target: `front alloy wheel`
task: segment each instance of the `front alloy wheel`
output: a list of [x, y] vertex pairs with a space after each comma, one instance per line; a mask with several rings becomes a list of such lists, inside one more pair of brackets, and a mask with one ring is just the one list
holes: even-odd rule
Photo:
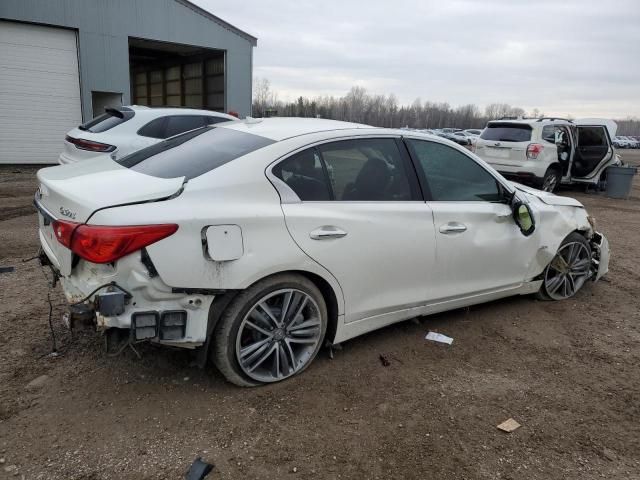
[[542, 290], [547, 297], [553, 300], [562, 300], [574, 296], [591, 276], [591, 250], [588, 242], [583, 236], [577, 233], [572, 233], [563, 242], [554, 258], [545, 270]]
[[231, 304], [221, 318], [213, 340], [215, 364], [228, 380], [240, 386], [249, 386], [280, 381], [303, 371], [313, 360], [321, 347], [327, 324], [327, 312], [325, 302], [318, 288], [307, 278], [297, 275], [279, 275], [259, 282], [238, 296]]

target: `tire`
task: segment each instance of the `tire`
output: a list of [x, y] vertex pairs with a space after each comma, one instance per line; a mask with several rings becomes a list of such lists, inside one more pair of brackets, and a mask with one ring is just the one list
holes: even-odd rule
[[546, 171], [544, 176], [540, 183], [539, 189], [550, 193], [554, 193], [561, 181], [561, 175], [559, 169], [554, 167], [549, 167]]
[[573, 297], [584, 285], [591, 276], [591, 246], [585, 237], [579, 233], [573, 232], [564, 239], [552, 261], [547, 266], [543, 272], [543, 283], [536, 296], [539, 300], [563, 300]]
[[244, 387], [250, 387], [280, 381], [298, 374], [305, 370], [315, 358], [323, 343], [328, 321], [327, 307], [321, 292], [314, 283], [304, 276], [296, 274], [279, 274], [259, 281], [238, 295], [224, 311], [213, 333], [211, 356], [214, 364], [230, 383]]

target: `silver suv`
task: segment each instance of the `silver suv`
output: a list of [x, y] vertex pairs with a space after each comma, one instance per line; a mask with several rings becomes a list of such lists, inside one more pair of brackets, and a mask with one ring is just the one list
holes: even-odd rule
[[475, 144], [475, 153], [490, 164], [504, 176], [515, 181], [528, 184], [545, 191], [552, 192], [561, 184], [581, 183], [597, 185], [601, 181], [605, 180], [605, 169], [610, 165], [620, 163], [612, 145], [617, 126], [612, 120], [598, 119], [588, 119], [570, 120], [555, 118], [518, 119], [506, 118], [489, 122]]

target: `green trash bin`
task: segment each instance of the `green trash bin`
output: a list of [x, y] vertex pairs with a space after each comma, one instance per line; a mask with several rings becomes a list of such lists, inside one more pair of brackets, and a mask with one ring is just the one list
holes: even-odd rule
[[619, 199], [628, 199], [631, 193], [634, 175], [637, 173], [637, 167], [627, 166], [609, 166], [607, 170], [606, 196]]

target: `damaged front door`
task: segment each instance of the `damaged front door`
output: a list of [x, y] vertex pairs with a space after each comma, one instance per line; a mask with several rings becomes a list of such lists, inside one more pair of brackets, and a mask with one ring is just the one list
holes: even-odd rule
[[539, 235], [528, 228], [526, 236], [516, 224], [510, 203], [511, 195], [491, 173], [469, 156], [447, 145], [436, 142], [408, 138], [406, 142], [415, 161], [428, 200], [427, 204], [433, 212], [436, 235], [436, 269], [433, 276], [439, 280], [429, 285], [433, 298], [443, 299], [461, 297], [520, 286], [538, 249]]

